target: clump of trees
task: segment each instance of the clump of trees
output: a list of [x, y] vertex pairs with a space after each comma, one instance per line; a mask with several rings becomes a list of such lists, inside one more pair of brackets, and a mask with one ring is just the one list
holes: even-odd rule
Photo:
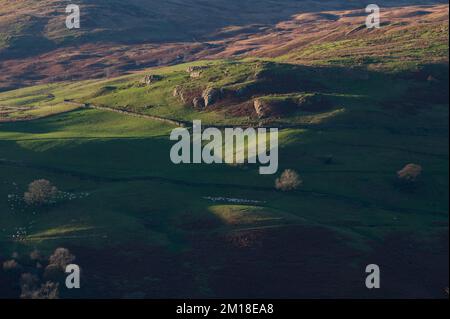
[[66, 266], [70, 264], [75, 260], [75, 256], [71, 254], [69, 250], [66, 248], [57, 248], [54, 252], [49, 258], [49, 264], [52, 265], [56, 266], [60, 268], [65, 269]]
[[28, 273], [26, 273], [21, 276], [20, 284], [21, 288], [21, 294], [20, 299], [59, 299], [59, 283], [48, 281], [44, 283], [39, 286], [39, 278], [35, 275]]
[[56, 197], [58, 193], [58, 189], [49, 181], [44, 179], [39, 179], [41, 180], [36, 180], [30, 183], [28, 187], [28, 191], [24, 193], [24, 201], [29, 205], [36, 205], [36, 206], [48, 204], [52, 202]]
[[65, 272], [66, 266], [72, 263], [77, 258], [66, 248], [57, 248], [48, 258], [36, 250], [27, 255], [22, 255], [14, 254], [11, 260], [8, 260], [3, 263], [3, 270], [8, 277], [8, 279], [15, 286], [18, 281], [20, 290], [20, 298], [25, 299], [58, 299], [60, 296], [60, 287], [64, 286], [65, 278]]
[[76, 259], [74, 255], [72, 255], [68, 249], [64, 248], [57, 248], [54, 252], [49, 258], [47, 267], [45, 268], [44, 277], [48, 279], [57, 280], [61, 279], [61, 274], [64, 273], [66, 266], [72, 263]]
[[286, 191], [291, 191], [299, 188], [303, 183], [303, 181], [297, 172], [291, 169], [286, 169], [279, 178], [276, 179], [275, 183], [275, 187], [277, 190]]

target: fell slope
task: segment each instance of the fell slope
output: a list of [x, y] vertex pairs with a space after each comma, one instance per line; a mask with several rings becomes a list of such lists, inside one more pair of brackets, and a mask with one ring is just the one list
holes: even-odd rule
[[[344, 110], [334, 114], [300, 112], [299, 117], [287, 117], [300, 125], [280, 130], [280, 170], [277, 176], [258, 175], [258, 165], [175, 165], [168, 159], [172, 143], [168, 137], [174, 126], [150, 120], [127, 116], [113, 112], [86, 108], [24, 123], [0, 123], [0, 239], [1, 263], [18, 251], [20, 263], [26, 264], [30, 252], [37, 248], [48, 256], [56, 247], [68, 247], [76, 256], [88, 277], [83, 291], [62, 291], [62, 297], [83, 298], [122, 298], [139, 292], [139, 296], [151, 298], [209, 297], [362, 298], [393, 298], [444, 297], [443, 289], [448, 281], [448, 101], [433, 101], [428, 95], [419, 100], [409, 92], [431, 92], [436, 86], [441, 95], [448, 84], [448, 68], [431, 66], [420, 74], [433, 74], [442, 84], [431, 82], [413, 72], [390, 74], [372, 71], [364, 81], [359, 76], [342, 78], [343, 68], [326, 68], [330, 73], [314, 77], [333, 97]], [[201, 119], [208, 124], [240, 124], [243, 118], [226, 114], [230, 104], [199, 110], [183, 104], [172, 96], [172, 89], [181, 83], [193, 90], [209, 82], [225, 87], [246, 84], [240, 77], [247, 78], [259, 64], [264, 74], [279, 74], [291, 70], [321, 74], [322, 68], [244, 60], [198, 62], [195, 66], [206, 66], [203, 77], [191, 79], [186, 69], [194, 65], [181, 65], [113, 79], [58, 83], [0, 93], [0, 102], [37, 110], [69, 98], [137, 112]], [[65, 195], [58, 203], [36, 209], [23, 204], [22, 198], [28, 184], [39, 177], [53, 182]], [[375, 292], [366, 290], [360, 278], [367, 264], [375, 260], [385, 266], [387, 279], [384, 288]], [[305, 183], [298, 191], [281, 193], [274, 188], [274, 179], [287, 168], [297, 170]], [[420, 180], [412, 189], [397, 184], [396, 172], [408, 163], [419, 163], [425, 170]], [[21, 294], [15, 288], [19, 279], [1, 270], [0, 279], [10, 279], [9, 284], [0, 286], [0, 296], [15, 298]], [[140, 81], [149, 74], [162, 76], [156, 82], [141, 87]], [[301, 124], [308, 116], [315, 121]]]
[[[211, 42], [207, 44], [172, 44], [167, 47], [160, 46], [148, 51], [142, 48], [123, 47], [111, 62], [123, 61], [115, 65], [118, 75], [135, 59], [135, 68], [142, 67], [140, 63], [163, 56], [170, 61], [170, 53], [184, 52], [187, 60], [207, 57], [211, 60], [164, 68], [153, 68], [116, 78], [114, 72], [105, 74], [108, 59], [100, 54], [94, 60], [79, 53], [64, 56], [58, 61], [49, 62], [51, 54], [42, 59], [40, 63], [33, 63], [36, 72], [43, 72], [42, 80], [55, 82], [72, 79], [70, 71], [76, 68], [81, 77], [97, 76], [103, 78], [80, 83], [68, 81], [0, 94], [3, 120], [25, 119], [72, 110], [74, 106], [64, 102], [88, 103], [148, 115], [186, 121], [199, 117], [211, 123], [239, 123], [255, 124], [267, 116], [272, 123], [276, 118], [282, 124], [298, 124], [304, 120], [296, 117], [299, 113], [311, 111], [311, 105], [305, 109], [303, 102], [313, 94], [326, 103], [313, 103], [312, 110], [326, 113], [339, 110], [340, 96], [361, 81], [384, 87], [385, 72], [390, 73], [392, 78], [403, 77], [418, 81], [425, 90], [416, 90], [406, 87], [392, 88], [391, 101], [404, 106], [413, 98], [412, 109], [422, 102], [445, 103], [449, 95], [445, 87], [448, 79], [448, 5], [420, 7], [394, 8], [383, 13], [383, 28], [376, 30], [361, 28], [365, 16], [359, 11], [336, 11], [317, 14], [302, 14], [271, 29], [244, 36], [236, 35], [228, 40]], [[221, 96], [215, 104], [203, 109], [201, 98], [206, 89], [217, 89]], [[4, 62], [5, 76], [21, 72], [15, 60]], [[146, 75], [160, 79], [146, 86], [141, 83]], [[256, 109], [274, 109], [273, 114], [266, 116]], [[50, 77], [55, 70], [66, 72], [62, 76]], [[73, 64], [67, 66], [63, 59], [72, 59]], [[196, 72], [185, 72], [189, 68], [201, 68]], [[60, 67], [53, 71], [55, 64]], [[304, 109], [295, 107], [302, 104]]]
[[[288, 0], [276, 1], [265, 0], [261, 1], [229, 1], [220, 0], [212, 2], [203, 0], [173, 1], [155, 1], [131, 0], [126, 2], [115, 0], [83, 0], [76, 3], [80, 5], [82, 12], [82, 28], [74, 32], [66, 29], [64, 25], [66, 1], [54, 0], [39, 1], [33, 0], [21, 0], [17, 1], [1, 0], [1, 12], [0, 31], [2, 35], [0, 50], [4, 57], [12, 57], [20, 55], [29, 55], [39, 51], [45, 51], [49, 49], [49, 45], [63, 45], [69, 42], [79, 45], [84, 42], [102, 42], [129, 43], [147, 41], [167, 42], [185, 40], [190, 41], [196, 37], [207, 37], [213, 32], [225, 26], [258, 23], [272, 23], [306, 8], [305, 2]], [[343, 7], [334, 1], [326, 1], [329, 8]], [[41, 44], [35, 46], [37, 40]]]
[[[28, 257], [36, 248], [48, 257], [57, 247], [67, 247], [74, 253], [86, 276], [82, 290], [61, 290], [62, 298], [238, 298], [448, 298], [443, 289], [448, 285], [448, 130], [448, 43], [442, 44], [442, 32], [435, 32], [434, 24], [425, 19], [419, 32], [413, 25], [402, 30], [391, 24], [396, 36], [385, 34], [389, 29], [367, 33], [359, 29], [347, 35], [349, 42], [341, 43], [347, 33], [357, 27], [360, 21], [346, 25], [338, 19], [335, 47], [322, 32], [313, 50], [304, 50], [287, 32], [282, 35], [294, 48], [273, 48], [270, 41], [252, 49], [264, 58], [220, 59], [148, 69], [119, 77], [50, 83], [0, 93], [0, 117], [10, 123], [0, 123], [0, 263], [10, 259], [13, 253], [19, 263], [38, 271]], [[258, 175], [258, 165], [175, 165], [168, 159], [172, 143], [168, 137], [174, 125], [145, 118], [141, 115], [167, 117], [188, 121], [201, 118], [206, 125], [268, 125], [280, 127], [279, 172], [278, 176]], [[23, 195], [30, 181], [47, 178], [62, 191], [57, 203], [36, 208], [25, 205]], [[362, 283], [365, 265], [375, 262], [383, 267], [384, 289], [369, 292]], [[301, 188], [290, 193], [274, 189], [275, 179], [286, 169], [296, 169], [303, 181]], [[19, 276], [0, 270], [0, 297], [16, 298], [20, 295]], [[414, 185], [399, 182], [395, 173], [410, 162], [423, 166], [423, 173]], [[266, 105], [297, 107], [293, 113], [260, 117], [256, 112], [255, 99]], [[331, 102], [328, 109], [305, 107], [296, 102], [315, 94], [326, 97]], [[376, 48], [386, 48], [365, 59], [364, 44], [349, 50], [352, 45], [376, 40]], [[221, 93], [213, 103], [195, 105], [209, 88]], [[230, 45], [246, 43], [239, 33]], [[227, 54], [240, 56], [246, 53], [230, 50]], [[219, 42], [210, 42], [207, 47], [221, 46]], [[380, 33], [387, 39], [381, 44]], [[92, 109], [96, 104], [105, 110]], [[132, 113], [133, 117], [118, 112]]]
[[[360, 27], [366, 17], [360, 11], [366, 4], [362, 1], [343, 2], [339, 1], [295, 1], [291, 0], [275, 1], [268, 0], [258, 1], [212, 1], [197, 0], [164, 2], [133, 0], [124, 5], [121, 1], [82, 1], [82, 29], [69, 31], [64, 26], [66, 2], [53, 0], [42, 1], [26, 0], [15, 1], [1, 0], [0, 11], [0, 90], [47, 82], [114, 76], [145, 67], [171, 64], [209, 58], [249, 55], [276, 56], [334, 40], [361, 39], [371, 35], [363, 30], [352, 32]], [[448, 23], [448, 6], [409, 7], [414, 3], [431, 4], [441, 1], [382, 1], [384, 25], [383, 33], [417, 26], [417, 19], [426, 24]], [[399, 10], [391, 6], [408, 4]]]

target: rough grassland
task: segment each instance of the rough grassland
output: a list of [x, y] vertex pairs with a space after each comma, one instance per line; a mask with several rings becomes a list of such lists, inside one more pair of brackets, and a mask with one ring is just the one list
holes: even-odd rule
[[[443, 35], [448, 34], [448, 28], [399, 29], [364, 43], [359, 36], [302, 46], [282, 47], [275, 53], [266, 46], [259, 51], [261, 58], [211, 60], [160, 68], [152, 68], [128, 75], [98, 80], [68, 81], [41, 85], [0, 93], [0, 265], [15, 254], [19, 263], [29, 263], [29, 253], [37, 249], [47, 256], [57, 247], [68, 247], [75, 255], [83, 270], [83, 289], [76, 291], [61, 290], [62, 297], [105, 298], [141, 297], [154, 298], [256, 297], [317, 298], [357, 297], [362, 298], [420, 298], [445, 297], [443, 290], [448, 284], [448, 203], [449, 173], [448, 44], [442, 45]], [[258, 175], [258, 165], [175, 165], [170, 160], [170, 132], [175, 126], [168, 123], [82, 106], [86, 104], [188, 122], [198, 118], [208, 125], [224, 126], [233, 125], [280, 127], [279, 172], [273, 176]], [[254, 100], [286, 106], [309, 96], [320, 96], [327, 100], [326, 107], [304, 109], [300, 103], [292, 113], [260, 119], [253, 107]], [[54, 204], [38, 207], [27, 206], [22, 199], [29, 183], [42, 178], [50, 180], [61, 192]], [[276, 191], [274, 181], [286, 169], [295, 169], [304, 182], [300, 189], [290, 192]], [[378, 263], [383, 269], [383, 290], [368, 291], [364, 286], [366, 264]], [[190, 102], [208, 88], [215, 88], [228, 94], [209, 108], [194, 108]], [[395, 173], [410, 162], [423, 166], [423, 174], [414, 185], [399, 183]], [[0, 268], [0, 297], [16, 298], [21, 294], [17, 281]], [[191, 77], [186, 69], [193, 66], [203, 66], [201, 77]], [[190, 99], [186, 103], [172, 94], [178, 86]], [[157, 75], [155, 83], [142, 86], [144, 75]], [[366, 48], [371, 45], [387, 49], [372, 55]], [[326, 20], [337, 18], [328, 14]]]
[[[233, 245], [232, 255], [260, 244], [269, 249], [265, 240], [270, 239], [281, 255], [290, 254], [280, 236], [290, 233], [285, 227], [290, 226], [304, 234], [316, 227], [324, 228], [336, 237], [335, 242], [354, 251], [355, 256], [343, 258], [349, 268], [363, 262], [375, 243], [388, 240], [392, 234], [414, 233], [414, 240], [435, 249], [436, 237], [448, 230], [448, 106], [436, 104], [422, 109], [416, 105], [409, 111], [392, 102], [390, 110], [379, 104], [395, 95], [394, 91], [404, 89], [386, 74], [386, 89], [381, 97], [371, 92], [370, 85], [352, 85], [352, 93], [343, 94], [340, 99], [344, 111], [338, 116], [325, 118], [318, 124], [283, 130], [280, 135], [280, 169], [293, 168], [301, 174], [305, 185], [294, 193], [279, 193], [273, 187], [275, 176], [259, 176], [256, 166], [231, 167], [214, 165], [172, 165], [169, 159], [170, 142], [167, 137], [173, 126], [103, 111], [85, 109], [29, 122], [0, 124], [0, 196], [2, 251], [7, 254], [17, 251], [25, 254], [35, 248], [48, 252], [60, 245], [72, 247], [83, 261], [90, 250], [124, 247], [134, 256], [138, 256], [139, 247], [154, 247], [160, 253], [148, 252], [154, 262], [171, 263], [162, 259], [167, 254], [179, 257], [190, 251], [184, 260], [192, 266], [177, 270], [177, 275], [198, 276], [198, 267], [203, 268], [203, 276], [190, 292], [199, 296], [225, 296], [224, 284], [217, 285], [217, 267], [228, 267], [220, 261], [225, 255], [203, 262], [198, 253], [214, 252], [223, 239]], [[29, 182], [39, 178], [48, 178], [67, 194], [57, 205], [41, 209], [27, 208], [19, 199]], [[98, 83], [68, 84], [51, 88], [56, 100], [64, 96], [76, 98], [93, 93], [103, 85], [125, 85], [130, 78]], [[423, 178], [414, 190], [404, 190], [395, 184], [395, 172], [409, 162], [420, 163], [424, 168]], [[48, 86], [13, 93], [14, 97], [5, 93], [1, 100], [22, 106], [30, 94], [47, 94]], [[111, 288], [106, 281], [100, 280], [95, 287], [104, 287], [105, 291], [87, 290], [85, 294], [116, 296], [127, 293], [124, 289], [127, 285]], [[152, 285], [141, 286], [139, 278], [132, 278], [137, 290], [145, 290], [147, 295], [178, 296], [171, 290], [165, 292]], [[304, 280], [275, 261], [270, 264], [278, 270], [290, 272], [290, 280]], [[150, 274], [168, 284], [171, 280], [157, 267]], [[251, 203], [229, 203], [224, 199], [211, 200], [207, 198], [236, 198], [255, 201]], [[11, 237], [22, 226], [27, 234], [16, 240]], [[327, 260], [327, 252], [316, 252], [319, 259]], [[331, 165], [325, 164], [324, 159], [330, 155], [334, 158]], [[304, 248], [295, 254], [309, 254], [300, 243], [291, 243]], [[293, 291], [284, 290], [290, 296], [300, 296]], [[244, 274], [238, 271], [236, 276], [242, 280]], [[257, 260], [250, 260], [240, 271]], [[340, 295], [333, 289], [332, 295]]]

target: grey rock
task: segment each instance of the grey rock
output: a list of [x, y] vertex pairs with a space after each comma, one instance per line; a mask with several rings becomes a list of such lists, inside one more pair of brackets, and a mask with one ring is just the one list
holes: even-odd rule
[[213, 88], [207, 88], [202, 94], [202, 96], [204, 100], [205, 107], [209, 107], [208, 106], [213, 104], [219, 100], [221, 95], [221, 90], [220, 90]]

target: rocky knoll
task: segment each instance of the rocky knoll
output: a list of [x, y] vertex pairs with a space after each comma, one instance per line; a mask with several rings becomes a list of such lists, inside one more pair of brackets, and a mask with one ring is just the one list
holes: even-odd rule
[[254, 108], [258, 117], [260, 118], [277, 117], [287, 113], [288, 109], [292, 110], [293, 108], [291, 104], [289, 105], [283, 101], [278, 101], [261, 98], [254, 99]]
[[256, 114], [259, 118], [278, 117], [286, 116], [296, 111], [316, 112], [324, 109], [330, 106], [329, 101], [321, 94], [317, 94], [303, 94], [299, 96], [277, 97], [264, 97], [256, 98], [253, 103]]
[[221, 96], [221, 92], [219, 89], [213, 88], [207, 88], [202, 94], [203, 100], [204, 98], [204, 103], [205, 107], [209, 107], [208, 106], [213, 104], [218, 100], [219, 100]]
[[214, 104], [220, 100], [222, 96], [222, 92], [220, 89], [212, 88], [207, 88], [204, 90], [197, 93], [198, 90], [189, 90], [178, 86], [174, 88], [172, 95], [180, 100], [183, 104], [194, 106], [192, 107], [202, 109], [209, 106]]

